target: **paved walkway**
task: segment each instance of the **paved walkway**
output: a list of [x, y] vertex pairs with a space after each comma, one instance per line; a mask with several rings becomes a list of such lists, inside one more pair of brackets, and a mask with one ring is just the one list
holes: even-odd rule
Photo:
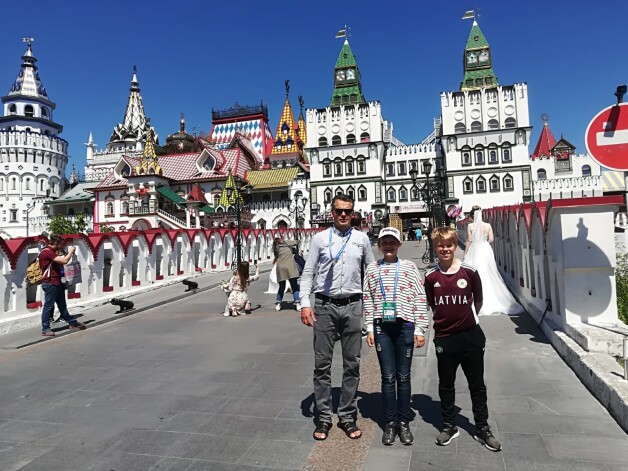
[[[490, 317], [481, 319], [488, 338], [487, 357], [490, 421], [505, 447], [501, 453], [492, 453], [472, 440], [468, 393], [459, 374], [460, 437], [450, 447], [440, 448], [433, 443], [440, 422], [435, 361], [432, 345], [416, 352], [413, 367], [413, 407], [417, 415], [413, 425], [417, 439], [412, 447], [381, 447], [381, 402], [377, 362], [373, 350], [363, 347], [363, 374], [359, 403], [364, 439], [352, 442], [336, 427], [327, 442], [315, 443], [312, 439], [312, 370], [311, 331], [300, 324], [296, 310], [273, 311], [273, 297], [266, 294], [267, 274], [252, 288], [252, 300], [263, 305], [250, 316], [223, 318], [224, 294], [215, 288], [184, 299], [30, 347], [0, 352], [0, 470], [88, 471], [313, 469], [317, 470], [402, 469], [537, 469], [616, 470], [628, 468], [628, 441], [626, 435], [558, 357], [536, 326], [526, 317]], [[419, 259], [415, 242], [404, 244], [402, 256]], [[338, 355], [333, 368], [335, 384], [339, 384], [341, 366]], [[157, 292], [144, 302], [148, 305], [156, 300]]]

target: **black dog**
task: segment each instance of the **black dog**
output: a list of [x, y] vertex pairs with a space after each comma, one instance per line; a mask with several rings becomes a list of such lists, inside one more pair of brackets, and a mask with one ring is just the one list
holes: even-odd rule
[[112, 305], [119, 306], [120, 310], [115, 313], [121, 313], [126, 310], [130, 310], [134, 308], [134, 303], [131, 301], [124, 300], [119, 298], [114, 298], [110, 301]]
[[198, 283], [187, 279], [185, 279], [181, 282], [185, 285], [189, 288], [184, 291], [189, 291], [194, 290], [198, 288]]

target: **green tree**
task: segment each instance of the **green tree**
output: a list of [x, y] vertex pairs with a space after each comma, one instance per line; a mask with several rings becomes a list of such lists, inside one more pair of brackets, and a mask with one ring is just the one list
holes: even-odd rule
[[57, 214], [52, 216], [48, 225], [47, 232], [54, 234], [72, 234], [85, 233], [87, 226], [87, 222], [86, 222], [83, 214], [78, 214], [73, 219], [61, 214]]
[[99, 228], [99, 232], [101, 233], [105, 233], [114, 232], [114, 228], [111, 226], [105, 223], [100, 223]]

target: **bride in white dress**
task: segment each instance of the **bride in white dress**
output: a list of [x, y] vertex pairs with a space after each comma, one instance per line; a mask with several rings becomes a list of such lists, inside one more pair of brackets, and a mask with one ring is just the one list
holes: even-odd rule
[[483, 306], [478, 315], [505, 314], [513, 315], [524, 313], [523, 308], [514, 298], [506, 286], [497, 268], [491, 243], [493, 242], [493, 231], [491, 225], [482, 221], [482, 212], [480, 206], [474, 206], [471, 218], [474, 222], [468, 224], [467, 233], [467, 239], [464, 262], [477, 269], [482, 282], [483, 296]]

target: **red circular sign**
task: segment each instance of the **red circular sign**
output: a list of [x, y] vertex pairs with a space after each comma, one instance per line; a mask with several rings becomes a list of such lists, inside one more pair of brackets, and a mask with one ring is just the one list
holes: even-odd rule
[[622, 103], [608, 107], [595, 116], [588, 126], [585, 135], [585, 142], [588, 152], [600, 165], [613, 170], [624, 171], [628, 171], [628, 103]]

